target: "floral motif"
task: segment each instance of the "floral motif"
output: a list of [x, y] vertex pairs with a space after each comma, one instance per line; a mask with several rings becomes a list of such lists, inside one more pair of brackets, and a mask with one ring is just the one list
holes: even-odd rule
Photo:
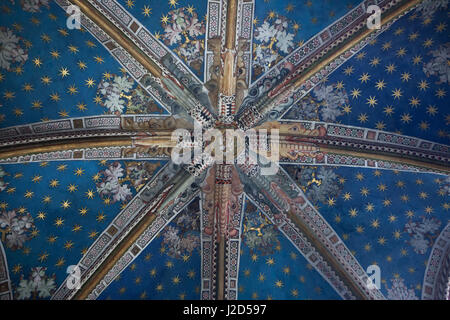
[[15, 35], [11, 29], [3, 27], [0, 27], [0, 67], [10, 71], [13, 64], [17, 63], [22, 64], [26, 62], [28, 58], [27, 52], [20, 46], [20, 42], [21, 38]]
[[418, 300], [418, 298], [415, 294], [414, 289], [410, 288], [407, 287], [404, 282], [404, 279], [400, 278], [395, 278], [391, 279], [391, 288], [387, 288], [388, 295], [387, 298], [391, 300]]
[[416, 10], [422, 13], [423, 20], [427, 19], [432, 18], [432, 17], [436, 11], [442, 9], [446, 9], [448, 5], [448, 0], [425, 0], [418, 4], [418, 5]]
[[276, 14], [267, 16], [261, 25], [257, 28], [255, 30], [254, 38], [256, 42], [254, 49], [254, 55], [255, 75], [258, 76], [267, 71], [285, 55], [291, 52], [294, 47], [294, 39], [297, 33], [295, 27], [297, 25], [287, 18], [280, 15]]
[[167, 249], [167, 254], [174, 258], [182, 258], [185, 256], [190, 256], [196, 248], [200, 248], [200, 239], [198, 234], [200, 221], [199, 220], [200, 214], [199, 212], [198, 201], [194, 201], [174, 220], [175, 226], [170, 225], [164, 230], [162, 235], [163, 237], [162, 245]]
[[5, 190], [9, 183], [5, 182], [4, 179], [4, 178], [7, 174], [1, 166], [0, 169], [0, 192]]
[[3, 211], [0, 216], [0, 231], [2, 234], [2, 241], [5, 241], [7, 247], [13, 250], [21, 249], [26, 241], [31, 240], [31, 233], [34, 228], [33, 217], [28, 213], [18, 214], [15, 209], [8, 211]]
[[137, 191], [152, 177], [156, 169], [160, 166], [159, 162], [154, 163], [150, 162], [127, 162], [126, 167], [127, 179], [129, 179], [136, 190]]
[[156, 103], [142, 88], [138, 87], [132, 91], [130, 97], [126, 96], [124, 97], [128, 99], [126, 114], [146, 114], [158, 112], [161, 113], [162, 109]]
[[437, 238], [437, 233], [442, 222], [435, 218], [428, 218], [422, 215], [422, 221], [409, 221], [405, 226], [405, 231], [409, 234], [410, 238], [409, 243], [413, 248], [416, 253], [421, 254], [425, 254], [428, 248], [432, 246], [434, 238]]
[[244, 217], [244, 221], [243, 225], [244, 231], [242, 235], [244, 241], [251, 251], [252, 253], [257, 252], [262, 255], [268, 255], [273, 253], [276, 246], [280, 243], [278, 239], [276, 227], [249, 202], [247, 206], [248, 213]]
[[132, 194], [128, 184], [122, 184], [123, 179], [121, 179], [124, 175], [124, 170], [119, 162], [113, 162], [106, 170], [99, 172], [103, 177], [101, 181], [97, 182], [97, 191], [102, 198], [106, 198], [112, 196], [112, 203], [120, 201], [124, 202], [130, 200], [132, 196]]
[[55, 284], [56, 274], [50, 277], [45, 274], [47, 268], [43, 267], [36, 267], [31, 269], [31, 272], [27, 280], [22, 274], [20, 280], [19, 285], [16, 289], [16, 298], [21, 300], [28, 299], [46, 298], [50, 297], [56, 288], [56, 282]]
[[125, 94], [129, 92], [133, 86], [134, 82], [131, 77], [113, 75], [112, 81], [104, 79], [99, 83], [97, 93], [98, 94], [104, 97], [105, 101], [101, 103], [108, 109], [109, 113], [118, 115], [122, 114], [126, 105]]
[[437, 49], [430, 52], [429, 54], [432, 55], [433, 59], [423, 66], [423, 71], [428, 77], [432, 75], [439, 77], [439, 82], [438, 80], [437, 84], [447, 83], [450, 84], [450, 65], [447, 63], [450, 59], [450, 44], [445, 44], [447, 45], [441, 46]]
[[205, 21], [199, 21], [197, 13], [190, 8], [182, 7], [169, 12], [167, 22], [163, 21], [164, 33], [162, 37], [166, 45], [177, 46], [174, 50], [182, 59], [196, 71], [200, 71], [203, 61], [204, 41], [199, 38], [205, 34]]
[[21, 0], [20, 3], [23, 11], [34, 13], [40, 12], [41, 11], [41, 7], [44, 6], [47, 8], [49, 8], [49, 0]]
[[104, 100], [101, 104], [108, 109], [108, 113], [119, 115], [124, 113], [131, 114], [144, 114], [153, 113], [157, 111], [161, 114], [162, 110], [155, 102], [142, 88], [138, 87], [132, 90], [135, 83], [133, 79], [125, 75], [122, 76], [112, 75], [109, 79], [104, 79], [98, 84], [97, 95], [103, 96]]
[[337, 117], [343, 115], [341, 108], [343, 105], [348, 104], [349, 100], [347, 93], [344, 89], [335, 88], [331, 85], [326, 85], [322, 83], [317, 86], [312, 92], [302, 99], [290, 109], [286, 116], [292, 118], [303, 120], [330, 121], [335, 121]]
[[291, 176], [293, 176], [299, 185], [313, 203], [317, 203], [319, 202], [326, 203], [329, 198], [337, 197], [341, 190], [338, 181], [338, 177], [333, 170], [325, 167], [319, 167], [321, 168], [306, 166], [302, 167], [302, 166], [297, 167], [289, 166], [287, 169]]
[[[100, 178], [96, 185], [97, 185], [97, 191], [102, 198], [104, 199], [112, 197], [111, 204], [120, 201], [125, 202], [130, 200], [132, 196], [131, 187], [132, 187], [137, 191], [151, 178], [156, 169], [161, 166], [159, 162], [127, 162], [124, 169], [119, 162], [114, 162], [108, 166], [108, 168], [98, 173]], [[131, 184], [126, 184], [126, 182], [130, 182]]]

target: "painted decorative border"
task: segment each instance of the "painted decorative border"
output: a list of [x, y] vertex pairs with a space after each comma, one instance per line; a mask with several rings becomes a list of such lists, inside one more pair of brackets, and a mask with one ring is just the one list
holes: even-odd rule
[[7, 262], [7, 258], [1, 241], [0, 242], [0, 300], [11, 300], [13, 299], [13, 295], [10, 278], [9, 277], [9, 271]]
[[443, 230], [437, 239], [432, 249], [425, 272], [422, 289], [422, 300], [448, 300], [448, 288], [450, 276], [450, 222]]
[[223, 31], [222, 26], [221, 19], [222, 5], [222, 1], [218, 0], [208, 0], [207, 13], [206, 29], [207, 31], [205, 37], [205, 42], [204, 77], [204, 81], [205, 83], [210, 80], [210, 69], [213, 64], [214, 57], [214, 53], [209, 47], [209, 40], [216, 38], [220, 38]]
[[[201, 254], [201, 300], [211, 300], [215, 299], [216, 293], [216, 284], [217, 276], [215, 272], [216, 268], [216, 246], [215, 239], [216, 231], [211, 235], [207, 235], [204, 231], [206, 225], [208, 225], [208, 215], [206, 210], [203, 210], [205, 203], [205, 198], [203, 193], [201, 193], [200, 208], [201, 215], [200, 216], [200, 222]], [[217, 226], [214, 224], [215, 228], [213, 229], [217, 230]]]
[[40, 122], [14, 126], [0, 129], [0, 147], [15, 145], [22, 143], [39, 142], [58, 139], [59, 138], [72, 138], [101, 135], [126, 135], [130, 135], [134, 132], [123, 126], [124, 123], [142, 123], [154, 119], [166, 120], [171, 115], [147, 114], [128, 114], [119, 116], [113, 115], [98, 115]]
[[[314, 129], [325, 128], [326, 134], [325, 139], [315, 138], [316, 142], [333, 145], [343, 143], [343, 139], [346, 139], [346, 146], [352, 146], [350, 140], [354, 140], [354, 144], [360, 147], [362, 141], [371, 151], [393, 151], [389, 145], [403, 148], [401, 152], [405, 155], [426, 156], [430, 159], [441, 161], [449, 161], [450, 153], [450, 146], [445, 145], [422, 139], [369, 128], [314, 121], [292, 120], [283, 119], [279, 124], [298, 124], [307, 129]], [[381, 145], [385, 150], [377, 150], [375, 145]], [[431, 152], [428, 154], [420, 153], [421, 150]], [[328, 139], [328, 137], [334, 138], [336, 139]]]
[[241, 198], [239, 202], [241, 207], [238, 214], [233, 215], [231, 218], [232, 222], [229, 223], [234, 226], [238, 226], [236, 236], [227, 240], [226, 251], [225, 285], [225, 300], [238, 300], [238, 283], [239, 271], [240, 255], [241, 243], [242, 225], [244, 213], [245, 205], [244, 207], [245, 200], [245, 196], [241, 194]]

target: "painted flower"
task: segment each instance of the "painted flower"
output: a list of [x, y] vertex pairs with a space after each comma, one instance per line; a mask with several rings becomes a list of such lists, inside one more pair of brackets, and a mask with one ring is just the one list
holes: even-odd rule
[[12, 64], [17, 63], [25, 63], [28, 58], [28, 55], [25, 50], [21, 48], [19, 44], [20, 38], [15, 35], [12, 30], [8, 29], [9, 28], [0, 27], [0, 67], [9, 70], [11, 69]]
[[405, 284], [403, 279], [401, 278], [394, 278], [392, 279], [391, 280], [391, 287], [387, 289], [388, 294], [387, 298], [391, 300], [418, 300], [418, 298], [415, 293], [414, 289], [408, 288]]
[[27, 280], [22, 274], [18, 287], [16, 289], [16, 295], [17, 299], [22, 300], [26, 299], [47, 298], [51, 297], [52, 294], [56, 288], [55, 280], [56, 276], [49, 277], [45, 274], [47, 269], [48, 268], [42, 267], [36, 267], [31, 269], [31, 273], [29, 275]]

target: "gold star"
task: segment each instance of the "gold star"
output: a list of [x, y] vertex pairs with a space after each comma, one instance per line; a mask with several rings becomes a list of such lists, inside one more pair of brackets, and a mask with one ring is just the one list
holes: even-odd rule
[[6, 100], [10, 100], [15, 98], [15, 93], [11, 91], [5, 91], [3, 96]]
[[351, 94], [354, 99], [359, 97], [361, 95], [361, 91], [358, 89], [353, 89], [351, 93]]
[[78, 110], [83, 111], [87, 110], [86, 104], [84, 103], [78, 103], [77, 106]]
[[27, 190], [24, 195], [25, 198], [31, 199], [33, 197], [34, 193], [35, 192], [29, 191]]
[[70, 184], [67, 189], [68, 189], [68, 191], [72, 193], [73, 192], [77, 191], [77, 186], [73, 184]]
[[80, 60], [77, 64], [78, 66], [81, 70], [85, 70], [87, 68], [87, 64], [85, 62], [81, 61]]
[[352, 74], [354, 71], [353, 66], [350, 66], [345, 69], [344, 70], [344, 74], [348, 76]]
[[92, 190], [88, 190], [86, 193], [86, 197], [89, 199], [93, 199], [94, 197], [94, 192]]
[[100, 64], [104, 62], [103, 58], [99, 56], [95, 56], [94, 59], [96, 62]]
[[69, 240], [64, 244], [64, 248], [67, 250], [71, 250], [73, 248], [74, 244], [72, 241]]
[[379, 65], [381, 60], [377, 57], [375, 57], [370, 61], [370, 65], [373, 67], [375, 67]]
[[422, 91], [426, 91], [429, 87], [429, 85], [427, 81], [425, 80], [423, 80], [419, 83], [418, 88]]
[[428, 122], [424, 121], [422, 121], [419, 125], [420, 129], [423, 131], [428, 130], [430, 125], [429, 124]]
[[95, 81], [91, 78], [87, 78], [89, 79], [85, 80], [86, 84], [86, 86], [90, 88], [94, 86], [95, 85]]
[[72, 85], [68, 87], [68, 91], [67, 91], [70, 95], [77, 94], [78, 92], [77, 87], [76, 89], [75, 85]]
[[88, 211], [89, 210], [85, 207], [80, 209], [79, 210], [80, 215], [85, 216]]
[[389, 72], [387, 73], [392, 74], [395, 70], [396, 72], [396, 66], [393, 64], [388, 64], [390, 65], [386, 66], [386, 72]]
[[366, 103], [370, 105], [368, 106], [375, 107], [377, 104], [377, 99], [374, 97], [370, 96], [367, 100], [367, 102]]
[[405, 48], [401, 48], [397, 51], [396, 55], [399, 57], [404, 57], [402, 56], [406, 55], [407, 51]]
[[54, 223], [55, 225], [55, 226], [59, 227], [63, 225], [64, 223], [64, 219], [60, 218], [57, 218]]
[[46, 218], [46, 214], [45, 212], [39, 211], [37, 215], [37, 218], [41, 220], [44, 220]]
[[368, 83], [366, 82], [370, 80], [370, 75], [367, 73], [363, 73], [359, 79], [361, 82], [362, 83]]
[[411, 41], [415, 41], [419, 36], [419, 35], [416, 31], [415, 33], [411, 33], [409, 36], [409, 40]]
[[58, 186], [59, 185], [59, 181], [55, 179], [52, 179], [50, 182], [50, 187], [54, 188]]
[[396, 89], [392, 91], [392, 95], [394, 98], [395, 99], [400, 99], [402, 97], [402, 93], [401, 89]]
[[43, 76], [41, 79], [41, 81], [42, 83], [47, 85], [51, 83], [52, 82], [50, 77], [46, 76]]
[[61, 68], [59, 71], [59, 75], [63, 78], [70, 75], [69, 70], [66, 68]]
[[376, 88], [379, 90], [383, 90], [386, 86], [386, 82], [383, 80], [381, 80], [376, 83]]
[[99, 213], [96, 218], [97, 222], [101, 222], [105, 220], [106, 216], [105, 214], [101, 213]]
[[394, 108], [391, 106], [387, 106], [385, 107], [383, 112], [387, 114], [386, 115], [390, 116], [391, 115], [394, 113]]
[[415, 107], [419, 106], [420, 102], [421, 101], [417, 98], [413, 97], [408, 101], [410, 101], [410, 105], [413, 107]]
[[47, 260], [47, 259], [49, 255], [47, 252], [43, 252], [45, 253], [40, 254], [38, 259], [41, 263]]
[[378, 218], [371, 221], [371, 226], [376, 229], [380, 227], [380, 224]]
[[402, 77], [401, 75], [402, 82], [406, 82], [404, 81], [408, 82], [411, 78], [411, 74], [409, 73], [402, 73]]
[[328, 206], [334, 206], [336, 202], [337, 201], [333, 198], [328, 198], [327, 202]]
[[442, 98], [446, 95], [446, 91], [442, 89], [438, 89], [436, 92], [436, 96], [439, 98]]
[[58, 112], [58, 113], [60, 117], [69, 117], [69, 115], [67, 111], [63, 110], [61, 111]]
[[434, 42], [433, 40], [429, 38], [429, 39], [426, 40], [423, 44], [424, 47], [427, 48], [431, 47], [432, 46]]
[[69, 44], [68, 48], [70, 52], [75, 54], [79, 52], [79, 50], [76, 46], [70, 45]]
[[422, 57], [420, 55], [416, 55], [418, 56], [413, 57], [413, 63], [414, 65], [418, 65], [418, 64], [422, 63]]
[[80, 168], [76, 168], [78, 169], [74, 170], [74, 174], [77, 176], [80, 176], [84, 174], [84, 169]]
[[67, 201], [69, 200], [65, 200], [61, 202], [61, 206], [63, 209], [67, 209], [70, 208], [71, 202]]
[[383, 51], [385, 51], [391, 48], [392, 46], [392, 44], [390, 40], [389, 42], [385, 42], [382, 47]]
[[364, 113], [365, 114], [360, 114], [358, 117], [358, 122], [359, 120], [362, 124], [363, 123], [368, 121], [368, 116]]
[[169, 19], [170, 18], [166, 15], [163, 15], [160, 20], [161, 20], [161, 23], [165, 25], [166, 24], [168, 23]]

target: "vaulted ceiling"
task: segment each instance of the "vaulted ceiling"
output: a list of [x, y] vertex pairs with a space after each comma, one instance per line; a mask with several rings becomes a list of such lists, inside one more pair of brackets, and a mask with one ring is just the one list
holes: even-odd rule
[[[449, 161], [450, 113], [447, 102], [450, 82], [449, 8], [447, 0], [284, 1], [266, 0], [171, 0], [158, 2], [143, 0], [3, 0], [0, 10], [0, 299], [441, 299], [449, 299], [450, 227], [449, 221], [450, 195]], [[265, 175], [262, 163], [217, 164], [204, 157], [197, 163], [176, 164], [170, 159], [176, 143], [170, 138], [176, 128], [191, 133], [198, 122], [205, 129], [279, 129], [279, 160], [274, 174]], [[374, 4], [381, 9], [380, 29], [367, 29], [368, 6]], [[379, 267], [380, 283], [375, 289], [367, 284], [373, 266]], [[81, 28], [70, 28], [75, 8], [80, 8]]]

